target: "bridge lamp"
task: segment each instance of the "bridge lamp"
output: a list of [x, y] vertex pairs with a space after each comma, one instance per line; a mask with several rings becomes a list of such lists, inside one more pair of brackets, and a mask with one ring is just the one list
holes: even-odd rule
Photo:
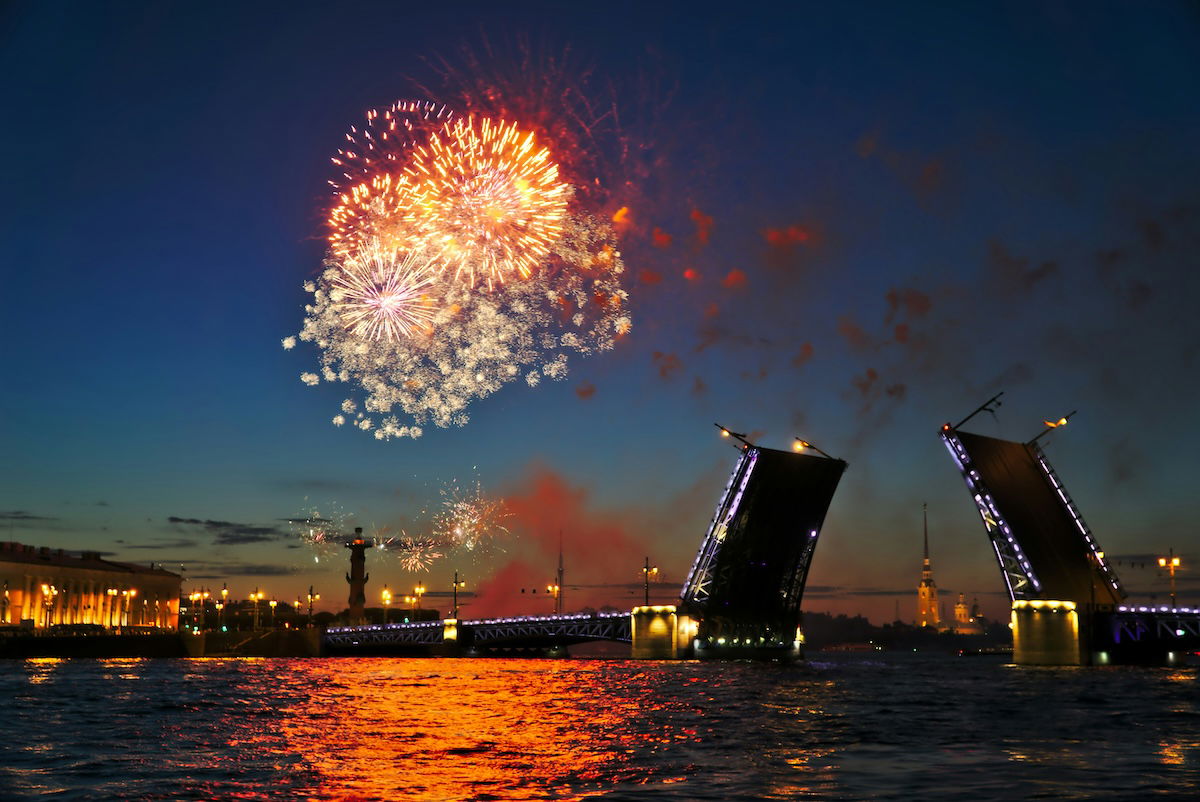
[[384, 619], [385, 623], [390, 623], [390, 605], [392, 601], [392, 594], [386, 583], [381, 592], [382, 603], [383, 603], [385, 610], [385, 615]]
[[741, 448], [744, 450], [754, 445], [746, 439], [746, 434], [733, 431], [717, 423], [713, 423], [721, 432], [721, 437], [726, 438], [732, 437], [737, 440], [742, 444]]
[[1171, 604], [1172, 608], [1176, 607], [1175, 572], [1181, 565], [1180, 557], [1173, 555], [1173, 548], [1169, 550], [1169, 557], [1158, 557], [1158, 563], [1160, 567], [1168, 569], [1170, 578], [1170, 590]]
[[799, 453], [801, 453], [808, 449], [816, 452], [827, 459], [834, 459], [833, 457], [808, 441], [796, 436], [793, 443], [793, 450]]

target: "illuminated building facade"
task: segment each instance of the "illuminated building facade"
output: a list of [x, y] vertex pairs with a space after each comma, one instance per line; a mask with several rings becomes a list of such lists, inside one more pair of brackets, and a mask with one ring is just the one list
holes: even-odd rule
[[97, 625], [109, 628], [132, 627], [177, 628], [181, 582], [181, 576], [158, 568], [104, 560], [95, 552], [70, 553], [61, 550], [3, 541], [0, 548], [0, 625], [41, 629], [59, 625]]
[[965, 596], [961, 591], [954, 607], [954, 618], [953, 629], [956, 634], [983, 634], [982, 621], [977, 601], [969, 608], [965, 600]]
[[924, 555], [921, 581], [918, 588], [918, 607], [917, 626], [928, 627], [940, 628], [940, 617], [938, 608], [937, 587], [933, 579], [929, 553], [927, 517], [927, 511], [923, 504], [924, 528]]

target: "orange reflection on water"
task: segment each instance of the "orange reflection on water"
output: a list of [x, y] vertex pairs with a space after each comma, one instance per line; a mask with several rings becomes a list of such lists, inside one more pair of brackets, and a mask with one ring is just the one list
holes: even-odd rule
[[[638, 703], [618, 701], [595, 685], [602, 680], [574, 663], [565, 671], [552, 661], [424, 660], [347, 659], [306, 662], [305, 683], [321, 692], [297, 700], [282, 712], [282, 735], [314, 774], [322, 798], [445, 799], [579, 799], [597, 794], [621, 774], [630, 754], [657, 741], [652, 735], [631, 740], [625, 721], [638, 714]], [[596, 790], [579, 790], [592, 784]]]

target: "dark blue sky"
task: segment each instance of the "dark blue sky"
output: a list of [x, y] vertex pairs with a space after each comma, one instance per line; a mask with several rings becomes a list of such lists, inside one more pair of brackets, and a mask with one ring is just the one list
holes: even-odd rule
[[[497, 494], [563, 503], [550, 512], [568, 532], [568, 571], [587, 584], [636, 582], [643, 553], [681, 581], [735, 453], [714, 438], [714, 419], [784, 448], [799, 434], [850, 462], [815, 561], [806, 606], [891, 617], [895, 598], [911, 619], [919, 568], [921, 502], [928, 501], [936, 580], [1000, 613], [1001, 581], [969, 501], [935, 433], [1004, 388], [1000, 420], [976, 419], [981, 432], [1027, 440], [1047, 417], [1080, 412], [1047, 448], [1104, 548], [1112, 555], [1199, 554], [1195, 490], [1200, 203], [1199, 15], [1194, 4], [1000, 4], [986, 8], [862, 3], [853, 8], [605, 3], [588, 12], [551, 4], [100, 4], [17, 3], [0, 10], [0, 103], [5, 157], [0, 504], [11, 539], [188, 566], [188, 577], [243, 593], [258, 584], [285, 599], [310, 583], [341, 600], [341, 566], [318, 566], [290, 539], [261, 540], [310, 507], [339, 507], [359, 525], [406, 526], [449, 479], [478, 480]], [[318, 361], [311, 347], [279, 348], [301, 326], [304, 282], [320, 269], [330, 155], [365, 110], [440, 84], [429, 63], [464, 64], [463, 46], [481, 58], [480, 83], [518, 74], [513, 42], [526, 40], [537, 55], [571, 54], [558, 78], [619, 99], [624, 143], [635, 155], [632, 185], [614, 187], [603, 211], [627, 204], [634, 223], [623, 242], [635, 328], [615, 351], [574, 362], [567, 380], [530, 389], [519, 382], [472, 406], [468, 426], [391, 443], [327, 423], [343, 392], [298, 382]], [[534, 523], [516, 520], [509, 552], [490, 561], [440, 566], [425, 582], [436, 587], [457, 566], [477, 584], [506, 567], [513, 576], [550, 576], [556, 549]], [[627, 571], [580, 565], [605, 537]], [[1127, 584], [1150, 594], [1165, 591], [1154, 571], [1126, 568]], [[382, 562], [372, 576], [399, 588], [415, 579]], [[709, 242], [699, 241], [693, 209], [713, 218]], [[655, 247], [653, 228], [672, 235], [669, 247]]]

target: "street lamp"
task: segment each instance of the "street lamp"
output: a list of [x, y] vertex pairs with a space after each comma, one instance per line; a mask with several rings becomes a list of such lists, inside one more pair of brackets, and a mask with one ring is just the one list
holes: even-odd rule
[[414, 589], [415, 602], [414, 603], [414, 610], [419, 610], [420, 606], [421, 598], [427, 590], [423, 585], [417, 585]]
[[128, 589], [120, 592], [124, 599], [124, 609], [123, 614], [125, 618], [123, 623], [127, 626], [132, 623], [131, 615], [132, 601], [137, 595], [137, 589]]
[[1181, 559], [1173, 554], [1173, 548], [1170, 548], [1168, 557], [1158, 557], [1158, 566], [1169, 569], [1170, 583], [1170, 595], [1172, 608], [1176, 607], [1175, 573], [1177, 568], [1181, 565]]
[[547, 586], [546, 590], [548, 593], [552, 593], [554, 598], [555, 604], [554, 611], [556, 615], [561, 612], [560, 607], [560, 595], [561, 587], [556, 583]]
[[47, 630], [50, 627], [53, 607], [55, 599], [60, 591], [56, 586], [43, 583], [41, 586], [44, 606], [46, 611], [45, 615], [46, 625]]
[[272, 598], [268, 603], [270, 608], [270, 626], [273, 630], [274, 626], [274, 621], [275, 609], [278, 603], [276, 599]]
[[266, 595], [257, 588], [249, 596], [254, 603], [253, 612], [253, 629], [258, 631], [260, 622], [259, 609], [259, 601]]
[[116, 588], [110, 587], [106, 589], [106, 595], [110, 597], [108, 605], [108, 628], [112, 630], [113, 624], [113, 614], [115, 599], [119, 592]]
[[465, 581], [460, 581], [458, 572], [455, 570], [453, 585], [452, 584], [453, 598], [453, 611], [452, 618], [458, 619], [459, 615], [459, 610], [457, 600], [457, 595], [459, 587], [465, 587]]
[[225, 603], [220, 601], [213, 603], [218, 613], [218, 629], [223, 632], [225, 631], [224, 620], [224, 615], [223, 611], [225, 607]]
[[390, 623], [390, 605], [392, 601], [392, 594], [387, 585], [385, 584], [381, 593], [382, 601], [385, 611], [384, 622], [385, 624]]
[[651, 574], [657, 576], [659, 570], [657, 566], [651, 567], [649, 563], [648, 557], [646, 557], [643, 569], [644, 577], [644, 605], [649, 606], [649, 587]]
[[320, 599], [320, 594], [314, 594], [314, 587], [310, 585], [307, 598], [308, 604], [308, 626], [311, 627], [313, 622], [313, 602]]
[[810, 449], [829, 459], [834, 459], [833, 457], [816, 446], [801, 438], [795, 437], [793, 444], [793, 450], [799, 453], [805, 451], [806, 449]]

